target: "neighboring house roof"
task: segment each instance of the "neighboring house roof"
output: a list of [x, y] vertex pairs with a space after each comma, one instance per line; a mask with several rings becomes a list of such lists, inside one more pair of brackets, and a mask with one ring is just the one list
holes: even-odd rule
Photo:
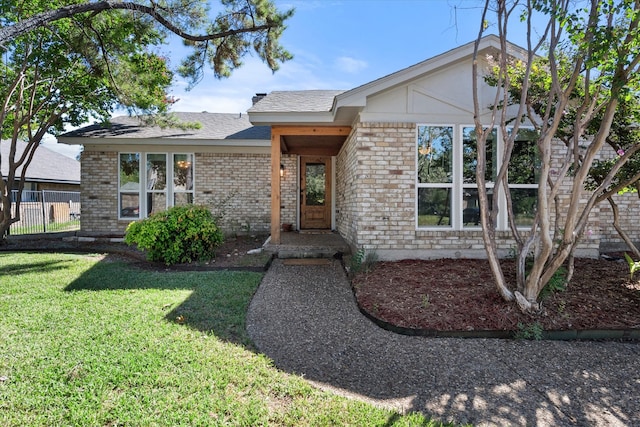
[[[80, 162], [49, 149], [41, 144], [35, 151], [34, 156], [26, 171], [26, 180], [36, 182], [52, 182], [70, 184], [80, 184]], [[0, 143], [1, 162], [0, 167], [3, 179], [7, 176], [9, 168], [9, 154], [11, 142], [3, 139]], [[23, 154], [27, 146], [26, 142], [18, 141], [16, 147], [16, 159]], [[21, 173], [23, 167], [19, 167], [17, 173]]]
[[148, 126], [141, 122], [139, 118], [130, 116], [113, 117], [108, 125], [96, 124], [84, 127], [64, 134], [58, 137], [60, 142], [75, 144], [82, 143], [82, 139], [91, 138], [91, 143], [95, 143], [98, 138], [111, 139], [151, 139], [155, 140], [162, 139], [199, 140], [270, 140], [271, 131], [269, 126], [255, 126], [251, 124], [246, 114], [236, 114], [176, 112], [178, 119], [185, 122], [198, 122], [202, 126], [198, 129], [161, 128], [158, 126]]

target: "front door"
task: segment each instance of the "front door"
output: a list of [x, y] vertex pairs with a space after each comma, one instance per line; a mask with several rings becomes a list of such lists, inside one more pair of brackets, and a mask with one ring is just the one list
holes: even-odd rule
[[300, 184], [301, 192], [300, 229], [331, 229], [331, 158], [323, 156], [302, 156], [300, 159], [300, 165], [301, 171], [300, 176], [301, 180]]

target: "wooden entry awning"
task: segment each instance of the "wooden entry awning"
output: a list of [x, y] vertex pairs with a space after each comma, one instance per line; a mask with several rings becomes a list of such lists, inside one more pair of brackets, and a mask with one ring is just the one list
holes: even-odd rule
[[347, 126], [272, 126], [271, 131], [271, 244], [280, 245], [280, 226], [281, 218], [280, 214], [281, 198], [280, 173], [281, 154], [336, 156], [351, 131], [351, 127]]

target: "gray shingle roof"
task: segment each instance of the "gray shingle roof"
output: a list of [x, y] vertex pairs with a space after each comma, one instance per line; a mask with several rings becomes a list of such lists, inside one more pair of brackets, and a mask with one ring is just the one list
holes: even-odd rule
[[[33, 159], [26, 172], [26, 179], [30, 181], [40, 181], [70, 183], [80, 183], [80, 162], [76, 160], [63, 155], [40, 145], [36, 150]], [[9, 164], [8, 160], [11, 142], [3, 140], [0, 143], [1, 162], [0, 167], [3, 178], [8, 174]], [[25, 151], [27, 144], [18, 140], [16, 155], [16, 159]], [[22, 168], [18, 168], [18, 172], [21, 172]]]
[[305, 90], [301, 91], [275, 91], [270, 93], [254, 105], [247, 111], [250, 113], [289, 112], [328, 112], [332, 109], [335, 96], [345, 92], [342, 90]]
[[184, 130], [175, 128], [161, 128], [157, 126], [146, 126], [137, 117], [123, 116], [112, 118], [108, 127], [99, 124], [90, 125], [61, 135], [60, 139], [79, 137], [84, 138], [125, 138], [138, 139], [153, 138], [209, 140], [248, 139], [271, 140], [270, 126], [254, 126], [250, 123], [247, 114], [196, 113], [184, 112], [174, 113], [183, 122], [197, 122], [201, 124], [201, 128]]

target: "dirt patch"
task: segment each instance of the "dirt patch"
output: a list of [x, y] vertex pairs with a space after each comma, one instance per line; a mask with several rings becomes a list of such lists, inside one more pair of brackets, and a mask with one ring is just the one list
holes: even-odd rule
[[[503, 301], [497, 292], [488, 264], [485, 260], [457, 259], [444, 259], [431, 261], [415, 260], [376, 263], [371, 272], [357, 274], [353, 280], [354, 291], [360, 307], [373, 317], [403, 328], [448, 331], [518, 330], [518, 324], [526, 326], [538, 322], [545, 330], [640, 329], [640, 275], [636, 274], [632, 282], [629, 278], [629, 269], [627, 263], [597, 259], [577, 259], [574, 278], [564, 291], [554, 292], [542, 300], [542, 309], [539, 315], [522, 314], [515, 304]], [[506, 277], [515, 283], [515, 266], [513, 261], [502, 261]]]
[[268, 236], [264, 235], [246, 235], [248, 236], [227, 237], [223, 243], [216, 250], [216, 257], [210, 261], [176, 265], [168, 267], [164, 264], [147, 261], [145, 253], [134, 246], [129, 246], [123, 243], [100, 240], [88, 242], [45, 236], [10, 238], [5, 245], [0, 245], [0, 251], [21, 251], [52, 252], [69, 251], [93, 253], [106, 253], [114, 255], [125, 261], [135, 263], [137, 267], [153, 270], [167, 270], [194, 271], [228, 269], [255, 270], [265, 270], [271, 259], [271, 254], [264, 251], [250, 254], [248, 252], [262, 247]]

